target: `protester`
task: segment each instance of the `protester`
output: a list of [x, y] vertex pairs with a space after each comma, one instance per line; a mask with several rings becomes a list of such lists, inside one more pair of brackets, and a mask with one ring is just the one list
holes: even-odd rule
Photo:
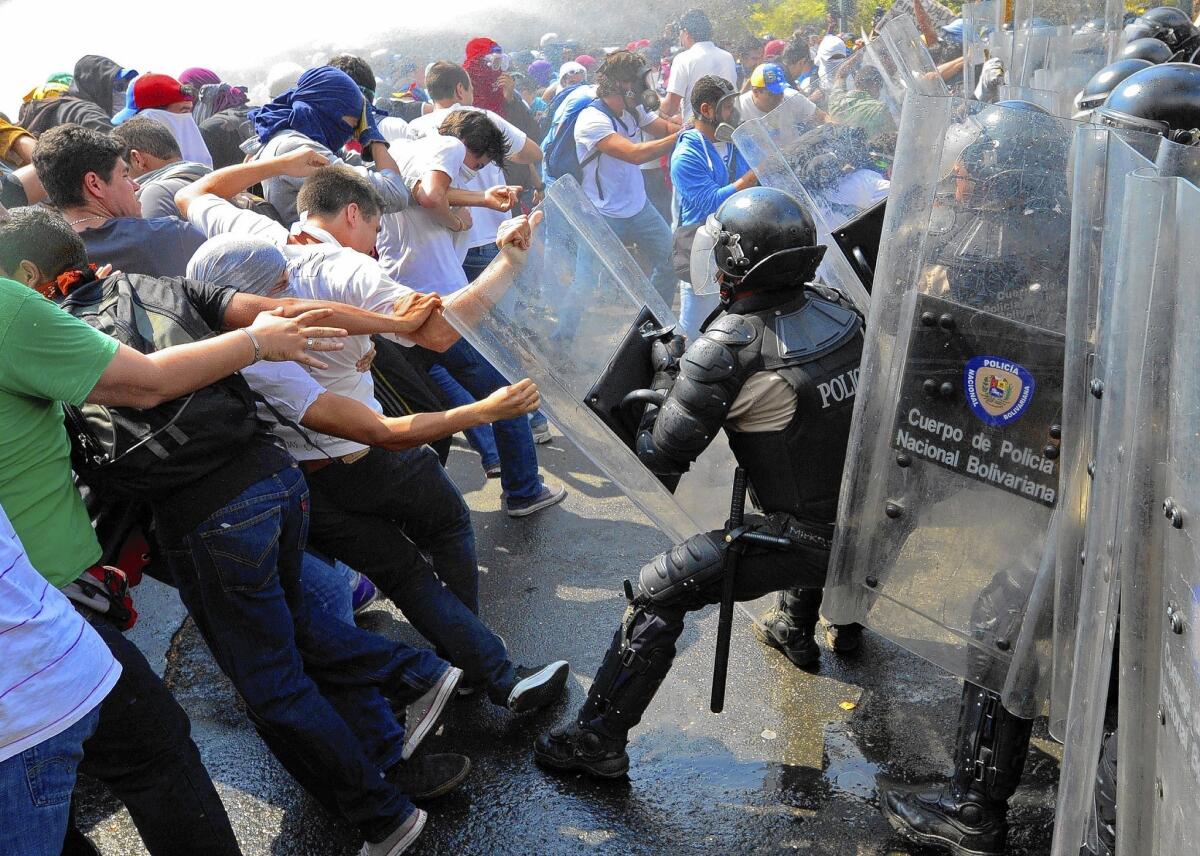
[[206, 237], [199, 230], [175, 216], [144, 218], [137, 195], [138, 185], [130, 176], [130, 168], [123, 156], [123, 144], [111, 136], [74, 125], [53, 128], [39, 139], [33, 158], [37, 175], [50, 201], [62, 214], [68, 224], [79, 233], [92, 257], [127, 273], [139, 273], [151, 276], [177, 276], [183, 274], [188, 260]]
[[758, 119], [768, 114], [786, 100], [799, 98], [800, 109], [793, 108], [789, 115], [797, 119], [805, 120], [824, 121], [826, 117], [812, 102], [787, 83], [788, 77], [782, 66], [772, 63], [757, 66], [748, 79], [748, 89], [740, 95], [737, 102], [739, 115], [742, 120]]
[[501, 116], [505, 116], [504, 97], [499, 81], [501, 76], [500, 59], [502, 51], [500, 45], [488, 37], [479, 37], [469, 41], [466, 46], [463, 68], [469, 75], [476, 105]]
[[85, 743], [99, 727], [101, 701], [114, 689], [122, 670], [99, 635], [79, 615], [64, 596], [39, 575], [33, 567], [4, 510], [0, 509], [0, 592], [0, 634], [4, 639], [4, 657], [0, 662], [0, 685], [11, 689], [0, 697], [0, 814], [5, 818], [0, 828], [0, 852], [33, 856], [60, 856], [69, 823], [70, 799]]
[[[299, 78], [295, 86], [249, 114], [260, 146], [254, 155], [254, 159], [269, 159], [303, 148], [316, 152], [335, 164], [347, 163], [336, 154], [353, 138], [361, 145], [364, 159], [375, 161], [375, 169], [356, 164], [351, 167], [366, 179], [383, 198], [386, 212], [398, 211], [408, 205], [409, 195], [396, 171], [396, 164], [376, 123], [375, 112], [356, 83], [344, 71], [326, 66], [305, 71]], [[285, 175], [273, 177], [263, 183], [263, 195], [279, 212], [286, 222], [293, 223], [299, 218], [295, 200], [302, 180]]]
[[[467, 682], [486, 690], [490, 700], [517, 713], [539, 708], [558, 698], [566, 684], [567, 666], [564, 660], [529, 669], [511, 662], [502, 641], [478, 619], [478, 567], [470, 515], [459, 493], [428, 446], [397, 453], [345, 444], [340, 438], [317, 436], [315, 442], [337, 454], [318, 453], [304, 463], [313, 500], [310, 538], [318, 550], [363, 572], [402, 609], [412, 625], [465, 671]], [[413, 299], [411, 291], [391, 281], [364, 251], [373, 246], [383, 208], [366, 180], [343, 167], [320, 168], [305, 181], [301, 197], [309, 214], [295, 244], [286, 228], [258, 215], [235, 208], [223, 199], [278, 171], [310, 172], [321, 156], [297, 153], [285, 157], [227, 168], [204, 178], [180, 192], [176, 203], [209, 234], [257, 235], [273, 242], [291, 257], [288, 275], [295, 294], [340, 300], [366, 308], [383, 308]], [[313, 375], [326, 389], [354, 398], [378, 412], [369, 374], [357, 372], [354, 364], [371, 345], [351, 339], [349, 347]], [[435, 312], [421, 330], [406, 334], [405, 338], [444, 351], [458, 336]], [[502, 244], [520, 236], [523, 221], [498, 239]]]
[[[703, 223], [727, 199], [738, 191], [756, 185], [757, 178], [732, 142], [718, 140], [715, 133], [719, 123], [730, 121], [734, 108], [735, 88], [722, 78], [707, 74], [698, 80], [693, 88], [692, 101], [694, 128], [682, 132], [671, 158], [671, 177], [678, 197], [679, 225], [676, 242], [682, 241], [684, 258], [675, 268], [690, 264], [690, 235], [694, 237], [696, 225]], [[719, 304], [719, 295], [697, 296], [688, 282], [681, 281], [680, 323], [689, 340], [697, 337], [702, 322]]]
[[667, 117], [681, 116], [684, 123], [691, 119], [691, 89], [700, 78], [706, 75], [714, 75], [726, 80], [735, 87], [738, 83], [737, 66], [734, 57], [728, 52], [716, 46], [712, 41], [712, 25], [706, 13], [698, 9], [692, 9], [685, 13], [679, 21], [680, 42], [684, 50], [673, 59], [667, 86], [667, 95], [660, 110], [660, 115]]
[[203, 164], [184, 160], [176, 139], [168, 128], [151, 118], [137, 117], [121, 124], [113, 131], [113, 136], [124, 145], [123, 159], [129, 165], [129, 178], [138, 184], [137, 196], [143, 218], [178, 217], [179, 212], [174, 203], [175, 192], [212, 170]]
[[57, 98], [29, 101], [21, 112], [20, 122], [34, 135], [39, 136], [56, 126], [68, 123], [78, 124], [95, 131], [106, 132], [111, 130], [114, 110], [114, 99], [137, 74], [136, 70], [123, 68], [104, 56], [88, 55], [81, 58], [75, 65], [71, 84], [66, 94]]
[[[648, 112], [631, 94], [644, 89], [645, 62], [641, 57], [626, 51], [618, 51], [608, 56], [597, 72], [596, 99], [579, 114], [574, 130], [578, 161], [582, 167], [582, 186], [588, 198], [627, 247], [636, 243], [642, 253], [652, 285], [669, 305], [672, 301], [676, 281], [669, 263], [671, 235], [668, 225], [647, 197], [639, 165], [670, 153], [675, 144], [678, 130], [659, 116]], [[640, 131], [644, 128], [660, 138], [642, 143]]]
[[[173, 424], [184, 440], [159, 440], [168, 450], [161, 467], [141, 472], [138, 482], [153, 511], [157, 537], [181, 596], [216, 659], [250, 709], [254, 723], [280, 761], [320, 799], [356, 824], [368, 842], [382, 842], [419, 827], [424, 818], [403, 794], [435, 796], [460, 783], [470, 765], [462, 756], [411, 756], [412, 751], [381, 692], [395, 699], [415, 700], [442, 681], [458, 681], [454, 670], [433, 655], [329, 619], [301, 595], [299, 577], [307, 513], [307, 487], [295, 464], [253, 414], [254, 407], [243, 377], [235, 375], [202, 388], [184, 402], [169, 400], [154, 406], [160, 424]], [[429, 315], [368, 316], [343, 310], [304, 311], [319, 305], [280, 302], [189, 280], [165, 280], [119, 274], [100, 280], [88, 272], [86, 251], [78, 237], [59, 217], [25, 208], [0, 227], [0, 248], [38, 247], [34, 259], [21, 258], [21, 270], [59, 284], [52, 293], [67, 311], [149, 354], [172, 343], [209, 339], [214, 330], [252, 327], [240, 340], [243, 355], [249, 342], [254, 361], [279, 354], [263, 348], [253, 328], [259, 312], [295, 314], [299, 327], [329, 317], [359, 332], [408, 331], [418, 328]], [[313, 326], [301, 348], [282, 355], [318, 369], [326, 365], [309, 353], [333, 348], [316, 338], [345, 332]], [[83, 478], [97, 493], [123, 493], [135, 484], [116, 473], [84, 473]], [[109, 410], [114, 432], [142, 417]], [[212, 367], [241, 368], [245, 359], [232, 365], [214, 356]], [[145, 314], [162, 319], [147, 329], [137, 322]]]

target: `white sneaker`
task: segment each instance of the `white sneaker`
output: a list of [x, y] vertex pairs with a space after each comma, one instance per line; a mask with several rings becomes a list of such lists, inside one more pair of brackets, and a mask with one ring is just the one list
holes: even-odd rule
[[416, 841], [423, 829], [427, 819], [427, 813], [423, 810], [415, 808], [408, 818], [389, 836], [383, 841], [376, 843], [365, 842], [360, 852], [360, 856], [400, 856]]
[[504, 496], [503, 503], [507, 515], [511, 517], [521, 517], [529, 515], [560, 502], [567, 496], [567, 490], [565, 486], [559, 485], [556, 489], [543, 485], [539, 495], [530, 499], [514, 500], [508, 496]]
[[407, 718], [412, 724], [402, 751], [402, 760], [409, 760], [422, 741], [436, 725], [448, 701], [454, 697], [455, 691], [463, 675], [463, 671], [456, 667], [450, 666], [434, 686], [409, 707], [414, 715]]

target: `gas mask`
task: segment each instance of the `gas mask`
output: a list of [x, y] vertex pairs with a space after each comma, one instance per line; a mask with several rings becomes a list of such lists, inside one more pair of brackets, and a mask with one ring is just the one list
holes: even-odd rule
[[646, 68], [641, 74], [637, 80], [630, 84], [630, 88], [625, 93], [626, 103], [640, 105], [647, 113], [655, 113], [661, 105], [661, 98], [649, 81], [650, 69]]
[[[718, 122], [714, 135], [718, 141], [727, 143], [732, 142], [734, 130], [742, 123], [737, 103], [738, 92], [731, 92], [720, 99], [717, 103], [714, 114]], [[727, 121], [719, 121], [726, 106], [732, 107]]]

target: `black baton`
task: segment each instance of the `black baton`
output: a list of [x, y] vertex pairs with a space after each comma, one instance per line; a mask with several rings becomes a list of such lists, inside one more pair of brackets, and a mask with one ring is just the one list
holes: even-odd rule
[[730, 513], [726, 531], [727, 546], [724, 567], [723, 586], [718, 625], [710, 708], [713, 713], [723, 712], [734, 606], [735, 577], [742, 545], [737, 541], [735, 532], [743, 525], [747, 480], [745, 470], [739, 466], [735, 471]]

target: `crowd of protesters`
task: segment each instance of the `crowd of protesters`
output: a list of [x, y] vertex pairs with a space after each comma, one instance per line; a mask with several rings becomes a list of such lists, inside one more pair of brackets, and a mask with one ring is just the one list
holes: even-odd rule
[[[593, 49], [548, 33], [536, 48], [507, 52], [491, 38], [476, 38], [403, 81], [393, 63], [386, 83], [361, 57], [339, 54], [317, 68], [273, 68], [266, 102], [252, 106], [247, 89], [205, 68], [146, 73], [94, 54], [31, 88], [17, 115], [0, 123], [0, 722], [0, 853], [95, 853], [74, 823], [71, 795], [78, 770], [105, 782], [125, 805], [151, 854], [240, 853], [231, 824], [191, 739], [188, 718], [124, 632], [136, 622], [135, 585], [144, 572], [174, 587], [270, 751], [311, 796], [359, 830], [365, 854], [400, 854], [418, 837], [427, 815], [413, 804], [448, 793], [468, 776], [469, 758], [418, 750], [451, 698], [476, 693], [517, 716], [553, 704], [566, 690], [567, 662], [523, 664], [482, 618], [471, 513], [444, 466], [452, 434], [464, 432], [512, 518], [548, 513], [568, 492], [540, 474], [537, 447], [553, 437], [533, 383], [503, 376], [447, 323], [442, 311], [467, 289], [513, 275], [525, 259], [546, 185], [570, 173], [693, 336], [718, 299], [693, 293], [675, 248], [729, 197], [757, 180], [727, 131], [788, 101], [810, 122], [874, 123], [868, 133], [893, 133], [866, 87], [850, 94], [835, 69], [853, 47], [831, 32], [723, 42], [704, 13], [693, 9], [657, 38]], [[415, 648], [356, 627], [354, 617], [380, 595], [391, 600], [430, 647]], [[878, 167], [871, 187], [886, 194], [886, 167]]]

